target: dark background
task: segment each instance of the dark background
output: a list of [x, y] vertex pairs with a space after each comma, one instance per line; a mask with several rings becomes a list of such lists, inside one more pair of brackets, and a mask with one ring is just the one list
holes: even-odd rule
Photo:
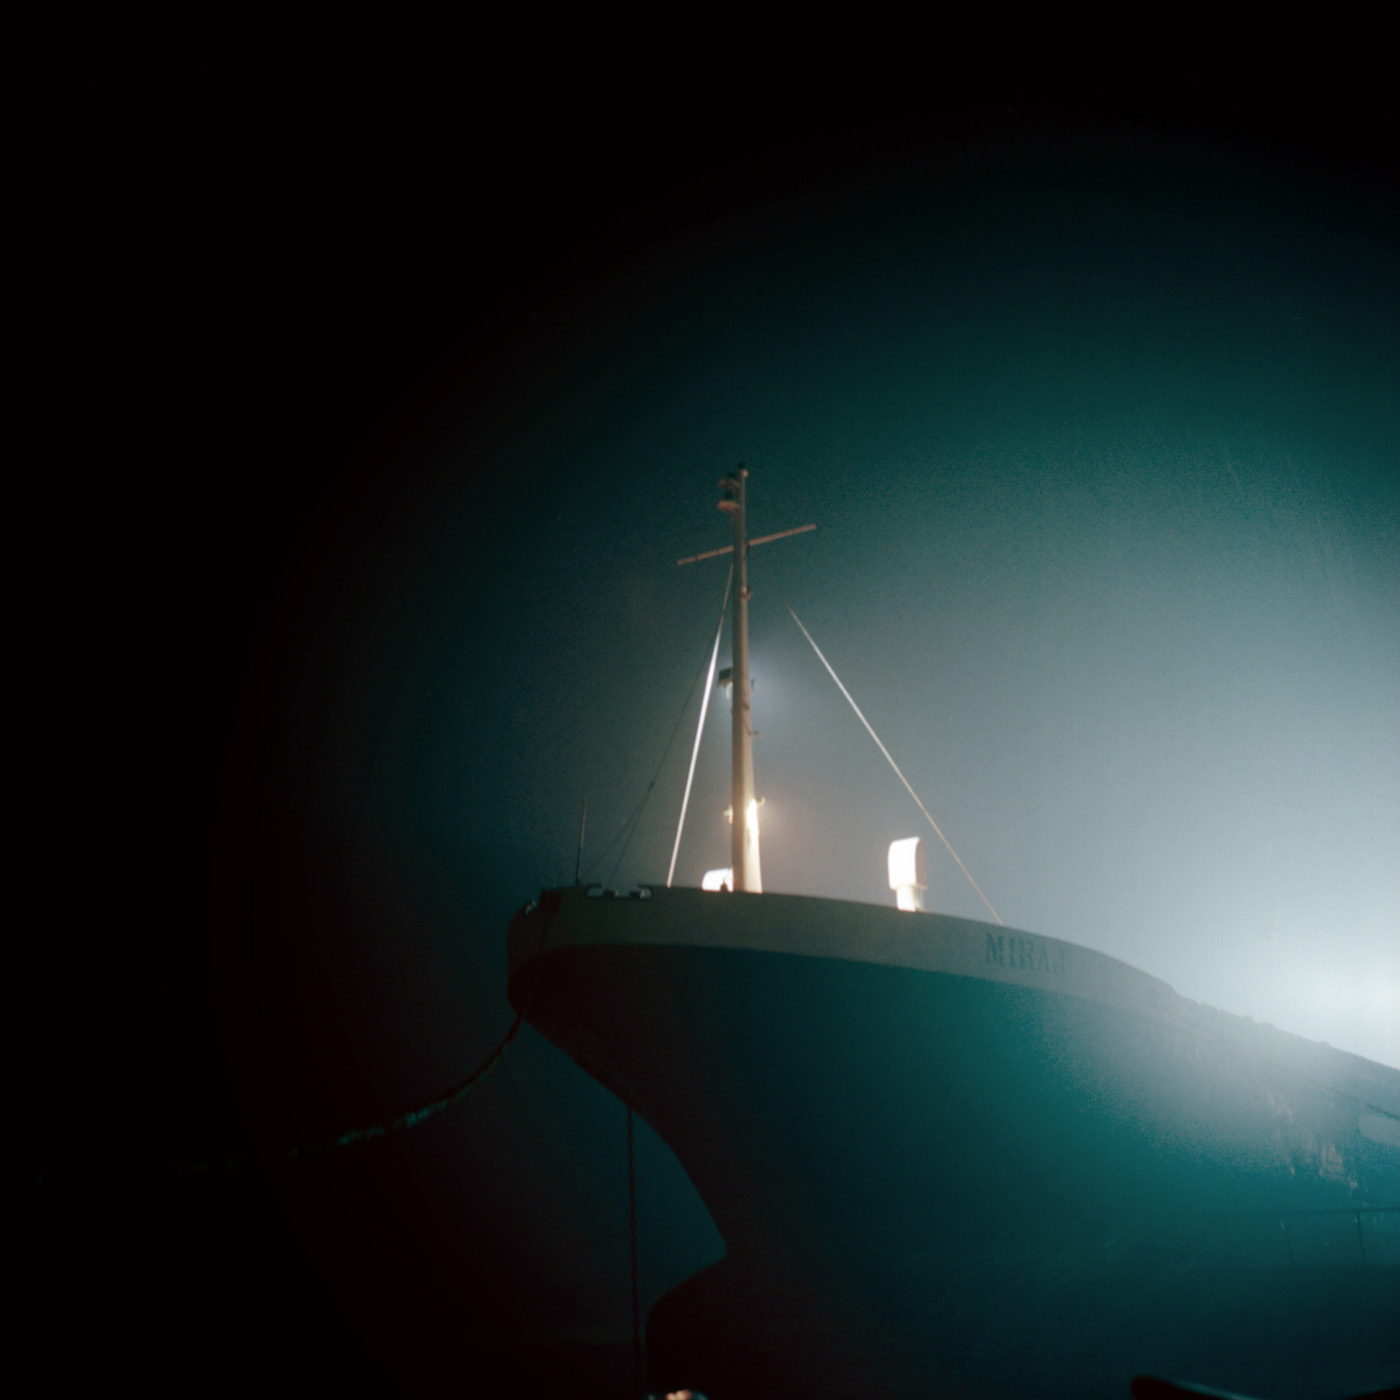
[[[500, 83], [486, 45], [466, 76], [368, 58], [213, 64], [124, 97], [118, 131], [92, 120], [85, 189], [69, 228], [97, 218], [95, 290], [64, 318], [61, 405], [97, 430], [83, 454], [94, 543], [78, 584], [82, 660], [52, 692], [50, 752], [78, 757], [32, 812], [72, 858], [45, 880], [45, 936], [17, 989], [31, 1033], [26, 1092], [25, 1222], [35, 1333], [60, 1368], [92, 1365], [161, 1390], [279, 1382], [481, 1394], [585, 1393], [616, 1376], [628, 1339], [623, 1111], [527, 1031], [474, 1097], [409, 1137], [288, 1165], [284, 1148], [387, 1117], [447, 1086], [488, 1056], [512, 1021], [504, 995], [504, 912], [568, 872], [577, 790], [549, 812], [546, 861], [524, 813], [441, 826], [441, 846], [407, 844], [392, 821], [367, 836], [368, 780], [346, 755], [364, 734], [397, 734], [393, 694], [363, 683], [357, 651], [417, 666], [423, 638], [374, 601], [414, 590], [414, 539], [469, 558], [470, 612], [534, 618], [525, 562], [610, 518], [562, 519], [542, 499], [609, 498], [636, 487], [601, 464], [510, 479], [511, 450], [534, 397], [589, 394], [577, 330], [622, 285], [617, 317], [644, 316], [648, 258], [714, 259], [732, 221], [757, 208], [795, 209], [871, 172], [995, 142], [1094, 141], [1105, 128], [1207, 151], [1245, 146], [1274, 168], [1331, 169], [1368, 194], [1372, 237], [1384, 238], [1394, 207], [1395, 151], [1384, 106], [1368, 86], [1322, 103], [1256, 82], [1077, 101], [1038, 88], [921, 98], [656, 81], [641, 92], [611, 72]], [[718, 1253], [718, 1241], [669, 1153], [643, 1133], [648, 1299]], [[670, 524], [677, 539], [700, 533], [722, 459], [666, 467], [695, 481], [695, 501]], [[470, 746], [500, 757], [531, 725], [474, 709]], [[445, 478], [472, 530], [445, 546], [433, 513]], [[487, 628], [473, 667], [508, 671], [515, 660]], [[352, 812], [361, 840], [346, 841], [327, 809]], [[805, 494], [790, 481], [773, 498], [801, 516]], [[591, 663], [575, 649], [560, 683]]]

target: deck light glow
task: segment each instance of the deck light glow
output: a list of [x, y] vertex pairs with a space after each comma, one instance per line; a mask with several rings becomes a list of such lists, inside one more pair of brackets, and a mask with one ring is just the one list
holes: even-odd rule
[[889, 886], [897, 895], [897, 909], [908, 911], [917, 911], [923, 908], [922, 892], [927, 888], [926, 859], [923, 840], [919, 837], [899, 839], [891, 843], [888, 854]]

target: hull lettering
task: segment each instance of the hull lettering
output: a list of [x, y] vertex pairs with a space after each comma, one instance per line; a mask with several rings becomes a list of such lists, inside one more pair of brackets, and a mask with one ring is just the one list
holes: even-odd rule
[[1005, 968], [1063, 975], [1066, 969], [1066, 951], [1064, 947], [1041, 939], [1018, 935], [994, 934], [989, 931], [986, 935], [986, 964]]

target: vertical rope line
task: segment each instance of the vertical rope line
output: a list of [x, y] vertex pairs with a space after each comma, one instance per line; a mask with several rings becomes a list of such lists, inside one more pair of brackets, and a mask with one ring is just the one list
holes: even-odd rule
[[631, 1280], [631, 1297], [633, 1340], [633, 1393], [640, 1399], [643, 1392], [643, 1356], [639, 1312], [638, 1264], [635, 1177], [634, 1120], [632, 1108], [627, 1106], [627, 1146]]
[[720, 643], [729, 593], [733, 577], [733, 566], [731, 565], [719, 618], [692, 754], [675, 841], [666, 883], [667, 888], [671, 888], [686, 816], [702, 734], [715, 674]]

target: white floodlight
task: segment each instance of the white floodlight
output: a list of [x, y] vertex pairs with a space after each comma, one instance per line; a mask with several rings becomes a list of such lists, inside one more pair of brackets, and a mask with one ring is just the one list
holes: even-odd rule
[[922, 892], [927, 888], [927, 880], [924, 844], [920, 836], [893, 841], [889, 847], [888, 862], [890, 888], [897, 893], [897, 909], [916, 912], [923, 908]]

